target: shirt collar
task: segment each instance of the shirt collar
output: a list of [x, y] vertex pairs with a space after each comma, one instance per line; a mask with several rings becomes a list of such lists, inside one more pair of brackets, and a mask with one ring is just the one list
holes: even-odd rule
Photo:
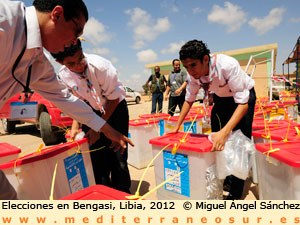
[[172, 73], [179, 73], [181, 72], [181, 69], [180, 69], [176, 72], [173, 70]]
[[199, 80], [201, 84], [210, 83], [211, 83], [213, 79], [215, 76], [216, 69], [216, 65], [217, 55], [214, 55], [210, 57], [209, 68], [209, 74], [206, 76], [201, 76]]
[[27, 49], [38, 48], [42, 48], [41, 34], [35, 7], [33, 6], [29, 7], [26, 7], [26, 15], [27, 33]]

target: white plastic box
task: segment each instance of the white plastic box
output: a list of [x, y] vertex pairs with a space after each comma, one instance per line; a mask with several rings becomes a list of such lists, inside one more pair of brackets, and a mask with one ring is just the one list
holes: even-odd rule
[[[297, 121], [298, 111], [298, 101], [287, 101], [283, 102], [286, 108], [288, 113], [292, 120]], [[286, 116], [285, 114], [285, 119], [289, 119], [287, 114]]]
[[[58, 199], [95, 184], [95, 181], [88, 146], [87, 139], [83, 139], [75, 142], [71, 142], [50, 147], [43, 149], [41, 153], [36, 152], [22, 157], [16, 160], [11, 161], [1, 165], [0, 167], [6, 175], [9, 181], [15, 189], [20, 200], [45, 200], [49, 199], [51, 189], [52, 179], [56, 163], [58, 163], [55, 182], [53, 198]], [[84, 153], [82, 154], [77, 154], [78, 150]]]
[[269, 142], [268, 136], [270, 136], [270, 137], [273, 143], [274, 142], [283, 141], [286, 137], [288, 141], [300, 141], [300, 135], [298, 135], [295, 129], [295, 125], [296, 126], [300, 127], [300, 125], [293, 122], [291, 122], [290, 127], [289, 129], [288, 126], [288, 121], [282, 121], [282, 124], [278, 127], [274, 128], [270, 128], [266, 131], [265, 129], [261, 130], [256, 130], [252, 132], [253, 139], [255, 144], [260, 143], [265, 143]]
[[[186, 142], [182, 142], [177, 151], [173, 156], [172, 151], [175, 144], [178, 145], [186, 133], [177, 133], [151, 139], [149, 144], [152, 144], [153, 156], [155, 156], [166, 146], [169, 144], [171, 145], [163, 151], [154, 162], [156, 186], [158, 185], [179, 172], [183, 171], [183, 173], [162, 187], [157, 190], [157, 199], [164, 200], [190, 200], [219, 199], [221, 198], [213, 198], [216, 196], [222, 196], [223, 190], [223, 182], [222, 182], [216, 178], [215, 167], [215, 152], [211, 152], [212, 145], [206, 135], [192, 134], [187, 135]], [[218, 187], [213, 194], [210, 190], [214, 189], [209, 187]]]
[[17, 147], [7, 143], [0, 143], [0, 164], [2, 164], [6, 162], [10, 161], [17, 158], [20, 153], [21, 153], [21, 149]]
[[[186, 132], [189, 130], [189, 133], [195, 133], [193, 134], [199, 133], [197, 134], [202, 134], [203, 116], [204, 115], [188, 114], [185, 118], [182, 124], [179, 129], [180, 132]], [[164, 118], [165, 132], [174, 129], [175, 125], [176, 125], [179, 118], [179, 116], [175, 116], [168, 118]], [[193, 126], [192, 123], [193, 121], [194, 121]], [[194, 118], [196, 117], [196, 119]], [[190, 130], [188, 129], [190, 128]], [[194, 120], [195, 119], [195, 122]], [[192, 124], [192, 127], [191, 126]]]
[[149, 140], [152, 138], [159, 136], [159, 126], [158, 128], [159, 121], [150, 119], [149, 120], [145, 119], [138, 119], [134, 120], [130, 120], [129, 123], [129, 135], [128, 135], [131, 139], [135, 146], [133, 147], [129, 145], [128, 146], [128, 163], [138, 169], [146, 168], [152, 159], [152, 149], [150, 143], [149, 145]]
[[259, 193], [259, 200], [299, 200], [300, 198], [300, 142], [279, 142], [277, 143], [272, 143], [272, 148], [275, 149], [280, 149], [280, 150], [269, 154], [269, 161], [268, 161], [266, 152], [270, 150], [270, 146], [268, 143], [264, 143], [256, 144], [257, 155], [258, 169]]
[[167, 118], [172, 117], [168, 114], [164, 113], [157, 113], [153, 114], [146, 114], [138, 116], [142, 119], [147, 119], [147, 120], [151, 119], [160, 121], [159, 122], [158, 124], [159, 130], [159, 135], [161, 136], [163, 135], [165, 131], [164, 128], [165, 130], [164, 122], [164, 118]]

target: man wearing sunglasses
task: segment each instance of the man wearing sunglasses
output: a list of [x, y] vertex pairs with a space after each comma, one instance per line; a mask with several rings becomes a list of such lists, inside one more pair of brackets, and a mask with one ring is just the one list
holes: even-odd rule
[[[121, 146], [121, 148], [126, 148], [126, 142], [133, 144], [129, 139], [115, 130], [102, 119], [95, 114], [90, 107], [76, 97], [68, 93], [68, 91], [62, 83], [57, 78], [53, 68], [43, 52], [43, 47], [52, 53], [57, 53], [64, 50], [64, 48], [76, 43], [78, 38], [82, 33], [85, 24], [88, 19], [88, 12], [83, 0], [34, 0], [32, 7], [25, 7], [23, 3], [15, 1], [0, 0], [0, 47], [1, 51], [0, 58], [0, 109], [8, 99], [14, 95], [23, 91], [28, 96], [30, 89], [34, 90], [46, 99], [50, 101], [67, 114], [75, 119], [97, 131], [102, 132], [115, 143]], [[0, 199], [16, 199], [16, 194], [4, 175], [0, 170]]]

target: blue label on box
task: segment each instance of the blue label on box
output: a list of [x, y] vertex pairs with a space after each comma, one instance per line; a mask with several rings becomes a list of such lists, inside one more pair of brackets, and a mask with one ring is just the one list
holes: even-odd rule
[[160, 134], [161, 137], [164, 133], [164, 120], [159, 120], [159, 124]]
[[184, 132], [187, 132], [190, 128], [190, 132], [193, 133], [197, 133], [197, 129], [196, 122], [193, 123], [192, 128], [191, 126], [192, 122], [184, 122]]
[[128, 138], [131, 138], [131, 134], [129, 132], [128, 134]]
[[165, 184], [165, 189], [185, 196], [190, 197], [189, 173], [188, 155], [177, 153], [174, 155], [170, 153], [172, 152], [167, 151], [163, 151], [164, 169], [164, 179], [166, 180], [183, 171], [183, 172], [180, 176], [176, 177], [170, 181], [171, 182]]
[[82, 154], [75, 153], [69, 157], [64, 159], [64, 163], [68, 181], [71, 194], [72, 193], [81, 190], [89, 186], [89, 184], [85, 168], [84, 161], [82, 155]]
[[28, 105], [37, 105], [38, 102], [29, 102], [25, 103], [21, 102], [11, 102], [10, 105], [13, 106]]

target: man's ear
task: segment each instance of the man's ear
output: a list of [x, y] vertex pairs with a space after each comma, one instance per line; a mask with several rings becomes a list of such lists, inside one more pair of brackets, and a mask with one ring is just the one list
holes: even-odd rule
[[64, 11], [62, 6], [57, 5], [51, 12], [50, 15], [51, 20], [56, 24], [60, 18], [62, 18], [64, 15]]
[[203, 64], [208, 64], [209, 62], [209, 56], [207, 55], [205, 55], [203, 59]]

